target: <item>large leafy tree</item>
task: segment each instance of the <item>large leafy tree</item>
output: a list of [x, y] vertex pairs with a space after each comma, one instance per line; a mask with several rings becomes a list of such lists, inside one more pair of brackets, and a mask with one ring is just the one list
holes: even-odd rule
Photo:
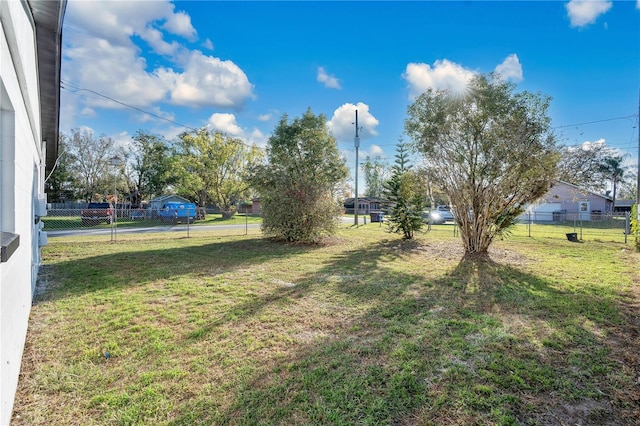
[[414, 172], [408, 158], [408, 149], [406, 144], [401, 143], [397, 145], [395, 163], [392, 167], [392, 175], [390, 179], [384, 183], [384, 195], [386, 204], [390, 211], [388, 226], [389, 232], [400, 233], [403, 235], [403, 239], [412, 239], [416, 231], [419, 231], [423, 226], [422, 214], [425, 189], [424, 181], [420, 177], [420, 175]]
[[596, 142], [586, 142], [580, 145], [572, 146], [566, 146], [561, 149], [561, 158], [559, 164], [559, 179], [592, 191], [604, 193], [609, 183], [616, 189], [619, 183], [624, 184], [627, 170], [623, 164], [624, 157], [603, 141]]
[[222, 212], [224, 218], [231, 218], [236, 212], [236, 204], [246, 198], [250, 190], [248, 180], [248, 172], [260, 161], [262, 154], [259, 148], [247, 146], [242, 140], [217, 132], [213, 133], [204, 128], [199, 130], [182, 134], [176, 144], [176, 160], [174, 164], [174, 175], [177, 179], [178, 192], [189, 198], [196, 200], [200, 206], [204, 206], [207, 202], [213, 202]]
[[67, 200], [75, 200], [78, 195], [78, 188], [73, 171], [72, 164], [72, 156], [69, 154], [67, 146], [67, 138], [64, 134], [60, 133], [58, 147], [58, 156], [55, 162], [53, 169], [45, 179], [45, 188], [49, 202], [63, 202]]
[[151, 198], [161, 195], [169, 185], [173, 183], [175, 179], [170, 174], [172, 161], [172, 157], [168, 143], [162, 137], [140, 130], [135, 135], [133, 138], [134, 149], [132, 155], [131, 164], [132, 172], [130, 176], [132, 182], [130, 185], [133, 189], [131, 196], [133, 207], [138, 206], [142, 200]]
[[602, 163], [601, 171], [603, 175], [609, 178], [612, 186], [612, 211], [615, 207], [615, 203], [616, 201], [618, 184], [624, 181], [627, 168], [623, 165], [624, 156], [620, 155], [614, 155], [604, 159], [603, 165]]
[[387, 177], [388, 172], [387, 167], [378, 157], [373, 158], [368, 155], [362, 165], [362, 167], [364, 174], [366, 189], [364, 195], [368, 197], [374, 197], [381, 198], [383, 190], [383, 185]]
[[262, 229], [266, 235], [292, 242], [312, 243], [335, 231], [341, 210], [341, 206], [335, 195], [340, 184], [346, 179], [348, 172], [338, 150], [335, 139], [329, 134], [324, 115], [314, 115], [310, 109], [300, 118], [296, 118], [289, 122], [287, 115], [283, 116], [269, 139], [267, 151], [268, 162], [256, 168], [253, 175], [252, 181], [261, 197], [262, 214], [263, 218]]
[[619, 199], [631, 199], [635, 200], [637, 196], [637, 171], [631, 168], [627, 168], [624, 173], [624, 177], [620, 183], [619, 194]]
[[526, 204], [531, 203], [547, 192], [556, 176], [558, 154], [548, 112], [550, 97], [526, 92], [515, 93], [515, 86], [503, 80], [497, 75], [476, 75], [468, 84], [466, 93], [460, 94], [445, 90], [429, 90], [418, 97], [409, 107], [405, 127], [417, 147], [424, 155], [433, 173], [432, 178], [449, 197], [467, 255], [485, 254], [495, 237], [502, 235], [514, 223]]
[[73, 129], [70, 135], [63, 135], [68, 163], [68, 169], [77, 187], [78, 195], [87, 201], [91, 201], [96, 198], [106, 198], [106, 194], [110, 194], [114, 191], [111, 181], [112, 172], [109, 160], [119, 153], [112, 138], [103, 135], [96, 137], [91, 130], [83, 129]]

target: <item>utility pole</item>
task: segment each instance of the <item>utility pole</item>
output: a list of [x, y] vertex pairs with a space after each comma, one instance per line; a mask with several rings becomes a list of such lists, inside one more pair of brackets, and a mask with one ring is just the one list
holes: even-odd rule
[[[636, 222], [640, 228], [640, 89], [639, 91], [638, 119], [636, 125], [638, 132], [638, 153], [637, 176], [636, 199], [636, 209], [637, 211]], [[638, 235], [639, 231], [637, 231], [635, 236], [636, 240], [636, 244], [640, 243], [640, 235]]]
[[355, 154], [355, 187], [354, 210], [354, 225], [358, 227], [358, 202], [359, 204], [358, 197], [358, 159], [359, 143], [360, 145], [358, 130], [359, 132], [358, 121], [358, 112], [356, 108], [355, 113], [355, 136], [354, 140]]

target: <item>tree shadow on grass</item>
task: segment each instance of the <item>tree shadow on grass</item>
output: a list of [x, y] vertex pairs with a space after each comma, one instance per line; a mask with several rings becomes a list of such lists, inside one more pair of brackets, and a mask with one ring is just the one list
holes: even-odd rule
[[[586, 293], [569, 292], [542, 278], [487, 258], [465, 258], [447, 274], [428, 281], [418, 273], [387, 270], [380, 267], [381, 262], [400, 261], [415, 247], [392, 241], [376, 247], [342, 253], [305, 280], [319, 285], [337, 274], [343, 274], [337, 289], [352, 299], [372, 306], [359, 316], [351, 317], [328, 335], [303, 345], [282, 359], [255, 369], [253, 373], [238, 379], [233, 386], [236, 397], [225, 407], [197, 397], [173, 424], [180, 424], [196, 410], [213, 424], [495, 424], [502, 423], [543, 424], [624, 425], [638, 413], [632, 401], [615, 390], [622, 373], [607, 348], [606, 330], [621, 324], [615, 300]], [[311, 292], [314, 284], [307, 284], [303, 291]]]
[[[125, 250], [107, 254], [87, 257], [45, 265], [40, 282], [47, 289], [39, 289], [35, 304], [42, 301], [76, 296], [86, 293], [107, 289], [115, 290], [143, 284], [156, 280], [170, 281], [184, 275], [201, 275], [208, 276], [231, 272], [247, 267], [288, 258], [317, 249], [319, 246], [290, 245], [277, 243], [265, 238], [251, 238], [164, 249], [146, 250]], [[48, 283], [56, 283], [49, 287]]]

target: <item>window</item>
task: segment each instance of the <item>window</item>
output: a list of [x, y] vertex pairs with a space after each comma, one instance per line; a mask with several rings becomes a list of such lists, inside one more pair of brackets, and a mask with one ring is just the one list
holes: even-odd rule
[[15, 156], [15, 114], [4, 84], [0, 80], [0, 232], [1, 242], [0, 261], [6, 262], [19, 246], [19, 236], [15, 234], [14, 206], [15, 170], [14, 160]]

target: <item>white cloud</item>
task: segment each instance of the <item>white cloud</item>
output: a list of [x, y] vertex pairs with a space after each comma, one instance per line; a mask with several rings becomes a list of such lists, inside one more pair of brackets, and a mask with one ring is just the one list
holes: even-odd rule
[[214, 50], [214, 46], [212, 41], [208, 38], [203, 42], [202, 46], [206, 49], [209, 50]]
[[640, 9], [640, 0], [637, 0], [636, 8], [639, 9]]
[[79, 113], [83, 116], [93, 118], [97, 116], [96, 111], [92, 108], [86, 107]]
[[241, 127], [236, 123], [236, 118], [234, 114], [224, 113], [215, 113], [211, 115], [208, 121], [208, 124], [211, 129], [217, 131], [233, 136], [238, 137], [242, 135], [243, 131]]
[[183, 73], [177, 73], [172, 70], [164, 69], [159, 72], [163, 79], [171, 83], [171, 99], [174, 104], [192, 106], [209, 106], [235, 108], [241, 107], [246, 100], [253, 97], [253, 86], [249, 81], [245, 73], [234, 63], [228, 60], [224, 61], [218, 58], [203, 55], [200, 51], [189, 52], [188, 58], [185, 64]]
[[[99, 93], [136, 106], [146, 106], [163, 99], [168, 88], [158, 75], [146, 71], [146, 61], [138, 55], [136, 49], [130, 46], [112, 44], [103, 39], [87, 38], [79, 38], [63, 51], [64, 57], [62, 69], [62, 79], [72, 82], [74, 86], [93, 90]], [[113, 108], [124, 108], [120, 105], [90, 92], [76, 92], [87, 96], [83, 98], [85, 105], [92, 107]]]
[[373, 158], [378, 157], [384, 157], [385, 154], [383, 149], [379, 146], [374, 144], [373, 146], [372, 144], [369, 150], [369, 156]]
[[265, 122], [271, 120], [273, 116], [273, 114], [269, 113], [265, 114], [262, 114], [257, 117], [259, 121]]
[[239, 138], [248, 144], [254, 144], [258, 146], [266, 146], [267, 138], [258, 128], [250, 129], [242, 128], [237, 122], [234, 114], [226, 113], [215, 113], [210, 116], [207, 125], [211, 130], [221, 132], [230, 136]]
[[162, 136], [167, 140], [171, 141], [177, 139], [181, 134], [189, 130], [182, 126], [169, 126], [156, 129], [154, 132]]
[[192, 26], [190, 16], [183, 12], [178, 12], [169, 15], [166, 19], [166, 21], [163, 27], [173, 34], [181, 36], [190, 41], [195, 41], [197, 38], [197, 33], [194, 27]]
[[131, 45], [130, 37], [136, 34], [141, 34], [147, 26], [151, 26], [155, 22], [165, 21], [170, 18], [173, 13], [174, 5], [168, 1], [155, 1], [151, 2], [143, 1], [118, 1], [98, 0], [94, 1], [70, 0], [67, 5], [65, 16], [65, 26], [84, 32], [86, 36], [104, 39], [111, 44]]
[[327, 124], [333, 135], [339, 141], [353, 141], [355, 136], [355, 111], [358, 110], [358, 126], [360, 127], [359, 134], [360, 139], [365, 139], [377, 135], [376, 126], [380, 123], [369, 111], [369, 105], [360, 102], [356, 105], [347, 102], [335, 110], [332, 117]]
[[338, 89], [342, 89], [338, 79], [335, 77], [326, 73], [324, 67], [318, 67], [317, 74], [317, 81], [324, 84], [325, 87], [329, 88]]
[[146, 28], [140, 33], [140, 37], [148, 43], [152, 50], [161, 55], [169, 56], [173, 56], [178, 52], [181, 47], [179, 43], [175, 41], [168, 43], [163, 39], [163, 33], [157, 29], [151, 28]]
[[612, 6], [612, 2], [607, 0], [572, 0], [565, 5], [570, 21], [572, 27], [583, 27], [592, 23], [594, 23], [599, 16], [607, 12]]
[[474, 75], [474, 72], [446, 59], [442, 60], [436, 60], [433, 66], [423, 63], [409, 63], [406, 68], [403, 78], [409, 83], [410, 99], [412, 99], [431, 88], [437, 90], [452, 89], [453, 91], [463, 93], [468, 83]]
[[[88, 89], [126, 104], [147, 108], [161, 102], [192, 106], [204, 106], [239, 109], [249, 99], [253, 98], [253, 88], [244, 72], [232, 61], [204, 55], [200, 50], [191, 50], [179, 40], [166, 41], [168, 35], [178, 36], [190, 41], [197, 40], [197, 33], [191, 24], [191, 19], [185, 12], [174, 12], [174, 4], [166, 0], [130, 2], [120, 1], [82, 1], [72, 0], [68, 2], [65, 19], [62, 73], [62, 79], [77, 88]], [[65, 109], [68, 114], [88, 108], [104, 108], [121, 109], [125, 106], [85, 90], [67, 98], [72, 102], [79, 102], [78, 107]], [[150, 66], [141, 54], [150, 49], [166, 58], [165, 65]], [[61, 115], [61, 122], [73, 121]], [[204, 44], [213, 48], [211, 41], [207, 39]]]
[[580, 146], [582, 150], [586, 151], [590, 151], [596, 148], [600, 148], [606, 145], [606, 143], [605, 139], [601, 138], [594, 142], [588, 141], [583, 142]]
[[523, 81], [523, 75], [522, 66], [517, 55], [515, 54], [511, 54], [500, 64], [495, 68], [495, 72], [500, 75], [503, 79], [507, 80], [511, 80], [517, 83]]
[[[432, 66], [424, 63], [409, 63], [405, 71], [402, 76], [408, 83], [409, 93], [409, 99], [412, 100], [429, 89], [438, 90], [450, 90], [458, 94], [464, 94], [471, 79], [476, 75], [476, 71], [473, 71], [461, 65], [446, 59], [441, 60], [436, 60]], [[503, 62], [495, 67], [494, 71], [499, 74], [505, 79], [509, 79], [517, 83], [523, 80], [523, 75], [522, 66], [516, 54], [510, 54]]]
[[265, 147], [267, 143], [268, 139], [268, 138], [263, 132], [256, 128], [255, 128], [247, 135], [246, 142], [250, 144], [254, 144], [257, 146], [261, 147]]

